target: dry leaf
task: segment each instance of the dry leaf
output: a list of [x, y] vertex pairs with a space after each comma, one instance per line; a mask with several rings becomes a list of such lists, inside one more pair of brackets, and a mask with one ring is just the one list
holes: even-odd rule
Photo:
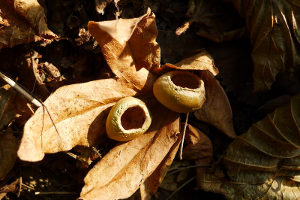
[[234, 138], [236, 135], [233, 126], [232, 116], [232, 112], [231, 107], [225, 92], [222, 87], [214, 76], [208, 71], [201, 71], [200, 76], [205, 84], [206, 96], [206, 100], [202, 108], [194, 112], [194, 114], [198, 120], [206, 122], [214, 126], [220, 130], [224, 133], [229, 137]]
[[171, 69], [186, 70], [198, 70], [196, 71], [202, 70], [206, 70], [210, 71], [215, 77], [219, 72], [218, 69], [215, 67], [213, 58], [212, 57], [206, 50], [201, 50], [200, 52], [190, 57], [184, 59], [174, 65], [169, 63], [164, 64], [161, 68], [157, 69], [156, 71], [161, 73], [167, 71]]
[[85, 179], [85, 185], [82, 190], [80, 198], [87, 200], [90, 199], [102, 199], [120, 199], [130, 197], [140, 186], [155, 170], [163, 161], [174, 146], [177, 146], [180, 139], [178, 136], [179, 130], [179, 115], [164, 108], [156, 102], [154, 106], [150, 106], [155, 110], [150, 109], [154, 115], [152, 124], [149, 131], [145, 134], [133, 140], [113, 148], [87, 175]]
[[221, 42], [242, 37], [245, 35], [246, 29], [243, 21], [241, 18], [231, 5], [222, 1], [216, 0], [204, 1], [206, 0], [189, 0], [189, 5], [187, 15], [190, 19], [185, 25], [177, 30], [184, 31], [185, 26], [191, 26], [192, 23], [196, 29], [198, 35], [199, 35], [215, 42]]
[[190, 57], [182, 60], [174, 65], [178, 66], [181, 70], [206, 70], [210, 71], [215, 77], [219, 72], [218, 69], [215, 67], [213, 58], [212, 57], [207, 51], [203, 50], [201, 52], [196, 54], [196, 55]]
[[151, 196], [156, 193], [157, 190], [164, 179], [164, 178], [176, 155], [178, 150], [179, 146], [181, 140], [178, 140], [176, 144], [173, 145], [168, 154], [156, 169], [146, 180], [140, 187], [140, 189], [141, 199], [144, 200], [151, 199]]
[[226, 153], [222, 160], [226, 168], [226, 176], [222, 176], [211, 173], [204, 176], [201, 181], [201, 184], [204, 189], [224, 194], [229, 199], [296, 199], [300, 198], [300, 183], [290, 177], [300, 175], [300, 141], [299, 137], [300, 131], [300, 95], [292, 98], [289, 104], [279, 108], [262, 120], [252, 125], [248, 131], [235, 139], [233, 143], [227, 148]]
[[0, 181], [4, 179], [8, 172], [13, 168], [15, 161], [17, 157], [18, 140], [11, 134], [4, 134], [0, 133]]
[[[62, 87], [55, 91], [44, 103], [48, 110], [52, 119], [50, 119], [49, 114], [41, 106], [32, 117], [25, 124], [23, 136], [20, 147], [18, 151], [18, 155], [20, 159], [28, 161], [38, 161], [44, 158], [44, 153], [53, 153], [61, 151], [66, 151], [72, 149], [75, 145], [92, 146], [97, 140], [105, 135], [105, 121], [108, 109], [122, 98], [135, 95], [137, 92], [133, 89], [131, 84], [119, 80], [109, 79], [104, 79], [80, 84], [76, 84]], [[147, 72], [144, 75], [144, 84], [147, 79]]]
[[275, 80], [278, 73], [284, 71], [289, 71], [293, 74], [293, 69], [300, 65], [300, 50], [299, 46], [300, 42], [299, 22], [300, 12], [300, 4], [296, 1], [262, 1], [258, 3], [253, 1], [235, 0], [226, 0], [233, 3], [235, 7], [242, 16], [246, 18], [246, 24], [250, 34], [250, 39], [253, 46], [252, 54], [252, 58], [254, 65], [253, 80], [254, 78], [254, 91], [262, 91], [270, 89], [270, 88]]
[[2, 129], [9, 124], [12, 120], [16, 118], [17, 113], [16, 113], [14, 108], [13, 107], [12, 108], [15, 95], [15, 92], [8, 84], [3, 86], [0, 89], [0, 130]]
[[[157, 30], [155, 22], [155, 17], [149, 9], [147, 13], [139, 18], [127, 19], [121, 19], [109, 21], [97, 22], [89, 22], [88, 27], [91, 35], [95, 37], [101, 48], [104, 56], [113, 73], [119, 78], [123, 78], [129, 82], [134, 84], [135, 87], [139, 90], [145, 86], [138, 81], [143, 74], [138, 73], [146, 69], [157, 68], [160, 66], [160, 48], [155, 40], [157, 35]], [[148, 82], [152, 82], [154, 80], [149, 76]]]
[[11, 47], [19, 44], [28, 43], [34, 40], [35, 35], [39, 36], [45, 41], [48, 39], [53, 39], [57, 36], [49, 30], [46, 23], [46, 19], [45, 15], [44, 10], [40, 5], [37, 0], [4, 0], [0, 2], [0, 28], [1, 26], [0, 35], [0, 49], [4, 47]]
[[183, 158], [186, 159], [191, 160], [195, 160], [195, 164], [200, 166], [197, 169], [197, 184], [199, 188], [200, 186], [199, 180], [203, 180], [201, 179], [206, 170], [208, 165], [212, 162], [213, 156], [213, 147], [211, 142], [209, 138], [203, 133], [199, 130], [190, 125], [187, 126], [186, 137], [186, 142], [187, 146], [184, 149], [183, 154]]

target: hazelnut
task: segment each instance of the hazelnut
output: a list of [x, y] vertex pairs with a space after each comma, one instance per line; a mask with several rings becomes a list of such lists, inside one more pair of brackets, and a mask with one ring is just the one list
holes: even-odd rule
[[129, 141], [142, 134], [145, 133], [150, 126], [152, 119], [149, 111], [145, 103], [137, 98], [131, 97], [127, 97], [118, 101], [112, 108], [109, 113], [108, 117], [106, 121], [106, 131], [109, 138], [119, 141]]
[[197, 110], [201, 108], [205, 100], [205, 91], [204, 82], [197, 75], [187, 71], [172, 71], [167, 73], [166, 73], [159, 77], [155, 82], [153, 86], [153, 91], [154, 95], [159, 102], [169, 109], [176, 112], [181, 113], [186, 113]]

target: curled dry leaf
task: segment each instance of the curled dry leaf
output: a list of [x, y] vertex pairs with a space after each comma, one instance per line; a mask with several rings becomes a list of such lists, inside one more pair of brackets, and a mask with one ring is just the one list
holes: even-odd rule
[[11, 134], [4, 134], [0, 133], [0, 181], [4, 179], [8, 172], [13, 168], [15, 161], [17, 157], [18, 140]]
[[[4, 0], [0, 2], [0, 28], [1, 26], [0, 35], [0, 49], [4, 47], [11, 47], [16, 45], [30, 42], [36, 39], [42, 39], [45, 41], [48, 39], [52, 39], [57, 36], [49, 30], [46, 23], [46, 19], [45, 15], [44, 10], [40, 5], [37, 0]], [[35, 38], [35, 34], [41, 37], [42, 38]]]
[[212, 162], [213, 156], [213, 147], [211, 142], [209, 138], [203, 133], [201, 131], [190, 125], [187, 126], [186, 137], [186, 142], [187, 146], [184, 149], [183, 154], [183, 158], [186, 159], [191, 160], [195, 160], [195, 164], [200, 166], [197, 169], [197, 184], [200, 188], [200, 182], [201, 178], [206, 171], [208, 165]]
[[[289, 104], [279, 108], [262, 120], [252, 125], [248, 131], [235, 139], [228, 147], [222, 161], [226, 169], [226, 178], [222, 172], [217, 175], [213, 173], [209, 173], [204, 176], [201, 181], [201, 185], [204, 189], [224, 194], [229, 199], [300, 199], [300, 183], [296, 180], [300, 173], [299, 167], [300, 165], [300, 141], [299, 137], [300, 131], [300, 95], [292, 98]], [[295, 175], [295, 179], [291, 178]]]
[[[155, 40], [157, 36], [157, 30], [155, 22], [155, 17], [149, 9], [146, 14], [138, 18], [128, 19], [121, 19], [109, 21], [97, 22], [89, 22], [88, 27], [91, 35], [95, 37], [101, 48], [104, 56], [113, 73], [119, 78], [123, 78], [129, 82], [133, 83], [136, 88], [140, 90], [144, 85], [138, 82], [140, 74], [136, 72], [147, 69], [156, 68], [160, 67], [160, 48]], [[153, 81], [149, 76], [149, 82]]]
[[198, 120], [206, 122], [214, 126], [220, 130], [224, 133], [229, 137], [234, 138], [236, 135], [233, 126], [232, 116], [232, 112], [230, 104], [227, 96], [222, 87], [214, 76], [208, 71], [201, 71], [200, 76], [204, 82], [205, 86], [206, 94], [206, 100], [202, 108], [194, 112], [194, 114]]
[[178, 146], [180, 139], [178, 136], [179, 130], [179, 115], [164, 108], [156, 102], [151, 111], [154, 115], [152, 124], [149, 131], [145, 134], [133, 140], [115, 147], [89, 172], [85, 178], [85, 185], [82, 190], [80, 198], [85, 200], [94, 199], [92, 200], [99, 199], [103, 200], [108, 199], [121, 199], [130, 197], [167, 157], [170, 151]]
[[[44, 153], [52, 153], [69, 150], [77, 145], [90, 146], [94, 144], [97, 140], [105, 135], [105, 121], [109, 108], [122, 98], [135, 95], [137, 93], [131, 84], [120, 80], [110, 79], [102, 79], [85, 83], [66, 86], [60, 88], [53, 93], [44, 103], [50, 114], [51, 118], [44, 108], [40, 107], [32, 117], [25, 124], [23, 136], [20, 147], [18, 151], [18, 155], [20, 159], [28, 161], [38, 161], [44, 158]], [[144, 75], [144, 83], [146, 82], [147, 76], [147, 72]]]
[[174, 65], [169, 63], [164, 64], [164, 65], [160, 68], [156, 70], [161, 73], [172, 69], [185, 70], [198, 70], [196, 71], [202, 70], [206, 70], [210, 71], [215, 77], [219, 72], [218, 69], [215, 67], [213, 58], [212, 57], [206, 50], [202, 49], [200, 52], [190, 57], [184, 59]]
[[254, 90], [259, 91], [269, 90], [275, 80], [278, 73], [284, 71], [288, 71], [292, 72], [300, 63], [300, 34], [299, 30], [300, 22], [300, 5], [298, 1], [291, 0], [285, 1], [277, 1], [273, 0], [269, 1], [261, 1], [259, 2], [239, 0], [225, 0], [233, 3], [240, 15], [246, 18], [246, 24], [250, 34], [250, 39], [253, 46], [252, 54], [252, 58], [254, 65], [253, 80], [254, 78]]

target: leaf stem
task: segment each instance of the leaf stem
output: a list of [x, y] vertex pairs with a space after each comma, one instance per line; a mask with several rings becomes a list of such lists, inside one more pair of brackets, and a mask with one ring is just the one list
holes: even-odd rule
[[180, 148], [180, 152], [179, 156], [180, 160], [182, 160], [183, 148], [185, 137], [187, 125], [188, 120], [189, 116], [189, 111], [186, 115], [186, 118], [184, 126], [183, 135], [183, 136]]

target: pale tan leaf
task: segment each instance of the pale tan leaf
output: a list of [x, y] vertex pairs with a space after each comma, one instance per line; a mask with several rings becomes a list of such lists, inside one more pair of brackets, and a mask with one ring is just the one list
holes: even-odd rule
[[205, 84], [206, 96], [206, 100], [202, 108], [194, 112], [194, 114], [198, 120], [206, 122], [214, 126], [220, 130], [224, 133], [229, 137], [234, 138], [236, 135], [233, 126], [232, 116], [232, 112], [230, 104], [226, 94], [220, 84], [214, 76], [208, 71], [201, 71], [200, 76]]
[[[11, 47], [19, 44], [28, 43], [36, 39], [38, 40], [42, 38], [45, 42], [48, 39], [53, 39], [57, 36], [49, 30], [46, 23], [46, 19], [45, 15], [44, 10], [40, 5], [37, 0], [4, 0], [0, 2], [0, 48], [7, 47]], [[41, 37], [41, 38], [35, 38], [35, 34]]]
[[158, 188], [164, 179], [164, 178], [176, 155], [181, 141], [180, 138], [177, 142], [177, 144], [174, 144], [169, 153], [168, 153], [164, 159], [152, 174], [146, 180], [140, 187], [140, 191], [141, 197], [142, 200], [150, 199], [153, 194], [155, 194]]
[[174, 65], [178, 66], [180, 70], [206, 70], [210, 71], [215, 77], [219, 72], [218, 69], [215, 67], [213, 58], [212, 57], [206, 50], [202, 50], [201, 52], [197, 53], [197, 54], [182, 60]]
[[[109, 21], [97, 22], [89, 21], [88, 27], [91, 35], [95, 37], [101, 48], [104, 56], [108, 64], [115, 75], [120, 78], [123, 78], [134, 85], [139, 91], [143, 86], [138, 80], [144, 75], [139, 72], [147, 70], [148, 69], [160, 67], [160, 48], [155, 40], [157, 35], [157, 29], [155, 23], [155, 17], [149, 9], [146, 14], [138, 18], [128, 19], [121, 19]], [[152, 82], [154, 78], [149, 76], [148, 82]]]
[[[38, 161], [44, 158], [44, 153], [53, 153], [61, 151], [66, 151], [72, 149], [75, 145], [91, 146], [98, 140], [105, 135], [105, 121], [109, 108], [122, 98], [135, 95], [137, 92], [133, 89], [131, 84], [120, 80], [110, 79], [104, 79], [80, 84], [76, 84], [62, 87], [53, 93], [44, 103], [50, 113], [52, 121], [47, 112], [41, 106], [25, 125], [24, 132], [20, 147], [18, 151], [18, 155], [20, 159], [28, 161]], [[144, 75], [144, 85], [147, 78], [147, 72]]]
[[2, 134], [1, 132], [0, 137], [0, 181], [4, 179], [8, 172], [13, 168], [15, 161], [17, 157], [18, 140], [11, 134]]
[[103, 200], [108, 199], [121, 199], [130, 197], [140, 186], [155, 170], [167, 156], [171, 149], [178, 145], [179, 122], [179, 115], [165, 109], [156, 102], [155, 111], [152, 110], [153, 115], [153, 122], [149, 131], [145, 134], [133, 140], [113, 148], [87, 175], [85, 179], [85, 185], [82, 190], [80, 198], [87, 200], [92, 199], [99, 199]]
[[198, 71], [202, 70], [206, 70], [210, 71], [215, 77], [219, 72], [219, 70], [215, 67], [213, 58], [212, 57], [206, 50], [202, 49], [200, 52], [190, 57], [184, 59], [174, 65], [169, 63], [164, 64], [161, 68], [156, 69], [156, 72], [163, 73], [163, 72], [175, 69], [180, 70], [194, 70]]

